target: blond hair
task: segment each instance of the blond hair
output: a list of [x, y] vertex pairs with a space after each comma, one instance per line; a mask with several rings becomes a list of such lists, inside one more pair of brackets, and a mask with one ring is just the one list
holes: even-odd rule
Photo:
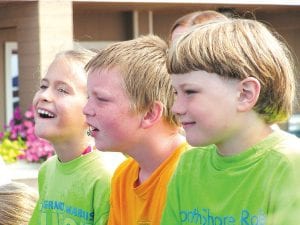
[[295, 93], [294, 66], [292, 55], [287, 46], [283, 41], [281, 41], [278, 34], [267, 29], [265, 25], [257, 21], [245, 19], [229, 19], [227, 20], [210, 22], [205, 24], [196, 26], [192, 31], [182, 36], [175, 42], [170, 50], [168, 62], [168, 71], [173, 74], [180, 74], [200, 70], [204, 70], [210, 73], [215, 73], [226, 78], [237, 79], [241, 80], [247, 77], [254, 77], [260, 82], [261, 86], [260, 95], [254, 109], [264, 120], [268, 124], [285, 121], [289, 117], [292, 112], [293, 101]]
[[81, 65], [84, 71], [84, 66], [95, 56], [97, 52], [96, 51], [83, 48], [78, 48], [80, 49], [72, 50], [68, 50], [57, 53], [56, 57], [54, 58], [64, 58], [70, 61], [71, 62], [75, 62]]
[[166, 65], [167, 53], [167, 43], [155, 35], [147, 35], [132, 40], [115, 43], [100, 51], [86, 66], [86, 70], [90, 72], [97, 70], [109, 69], [116, 68], [122, 74], [125, 85], [125, 89], [132, 103], [132, 108], [135, 113], [144, 112], [150, 109], [155, 101], [160, 101], [164, 106], [163, 118], [171, 125], [179, 125], [178, 121], [171, 111], [171, 108], [174, 101], [174, 97], [171, 85], [170, 77], [167, 71]]
[[38, 195], [36, 191], [32, 188], [22, 183], [13, 182], [8, 184], [0, 186], [0, 225], [27, 225], [32, 215], [35, 206], [37, 201]]

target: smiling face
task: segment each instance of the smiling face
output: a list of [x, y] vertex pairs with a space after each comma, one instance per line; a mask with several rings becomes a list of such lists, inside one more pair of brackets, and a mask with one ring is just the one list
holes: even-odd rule
[[35, 111], [35, 131], [36, 135], [52, 142], [57, 142], [67, 140], [84, 136], [87, 128], [84, 115], [81, 113], [87, 97], [86, 92], [86, 87], [87, 77], [82, 64], [69, 60], [64, 56], [60, 56], [54, 60], [50, 66], [44, 78], [41, 80], [39, 89], [34, 96], [33, 103]]
[[176, 95], [176, 100], [171, 110], [178, 115], [185, 130], [187, 139], [190, 144], [194, 146], [205, 146], [213, 143], [217, 144], [225, 142], [238, 129], [237, 110], [238, 86], [238, 80], [226, 80], [218, 75], [212, 73], [208, 73], [204, 71], [194, 71], [186, 74], [172, 75], [172, 85], [174, 88]]
[[88, 79], [88, 101], [83, 111], [86, 116], [87, 122], [90, 126], [91, 133], [95, 140], [95, 144], [98, 149], [110, 151], [118, 151], [126, 153], [130, 150], [137, 139], [134, 138], [139, 135], [138, 129], [140, 126], [142, 115], [137, 113], [134, 113], [131, 106], [131, 102], [124, 88], [124, 82], [121, 73], [116, 69], [103, 69], [101, 70], [97, 69], [89, 74]]

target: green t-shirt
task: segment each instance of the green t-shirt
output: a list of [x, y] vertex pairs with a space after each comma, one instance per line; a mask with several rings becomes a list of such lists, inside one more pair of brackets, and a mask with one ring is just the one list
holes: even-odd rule
[[[108, 169], [107, 162], [104, 162], [105, 158], [105, 154], [110, 154], [97, 151], [93, 151], [66, 163], [61, 163], [56, 156], [49, 159], [43, 164], [39, 172], [38, 180], [39, 186], [39, 199], [29, 225], [93, 225], [91, 224], [103, 225], [107, 223], [109, 211], [110, 185], [110, 180], [115, 166]], [[114, 163], [112, 160], [111, 164], [115, 164], [121, 162], [117, 158]]]
[[166, 204], [161, 223], [163, 225], [242, 225], [300, 225], [300, 143], [299, 139], [282, 131], [276, 131], [271, 134], [264, 140], [247, 150], [237, 155], [226, 157], [219, 155], [217, 151], [216, 146], [212, 145], [204, 148], [198, 148], [192, 149], [184, 153], [174, 174], [169, 184]]

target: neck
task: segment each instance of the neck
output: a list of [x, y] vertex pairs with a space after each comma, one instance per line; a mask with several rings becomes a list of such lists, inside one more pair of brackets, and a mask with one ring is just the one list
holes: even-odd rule
[[79, 140], [73, 140], [69, 142], [52, 143], [59, 160], [62, 162], [68, 162], [79, 157], [85, 151], [87, 147], [91, 145], [91, 143], [85, 140], [77, 141]]
[[134, 157], [135, 160], [139, 163], [140, 169], [139, 176], [139, 180], [138, 184], [142, 183], [149, 178], [154, 171], [168, 158], [169, 158], [179, 145], [185, 142], [185, 138], [181, 135], [177, 133], [166, 137], [162, 137], [153, 142], [153, 139], [148, 141], [148, 145], [145, 150], [145, 145], [138, 151], [143, 152], [143, 154], [139, 154]]
[[244, 124], [244, 126], [237, 132], [224, 142], [216, 144], [218, 148], [220, 154], [226, 156], [238, 154], [248, 149], [261, 141], [273, 132], [271, 126], [268, 125], [261, 121], [261, 122], [249, 124]]

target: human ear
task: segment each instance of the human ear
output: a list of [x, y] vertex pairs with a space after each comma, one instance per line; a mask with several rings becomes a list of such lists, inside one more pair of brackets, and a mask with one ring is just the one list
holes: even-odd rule
[[258, 100], [261, 88], [260, 83], [256, 78], [252, 77], [248, 77], [239, 82], [239, 87], [238, 106], [238, 111], [242, 112], [249, 111], [253, 108]]
[[141, 124], [142, 128], [148, 128], [152, 126], [161, 119], [163, 114], [163, 110], [164, 108], [162, 103], [158, 101], [157, 101], [152, 104], [152, 105], [147, 111], [144, 115], [142, 119], [142, 123]]

